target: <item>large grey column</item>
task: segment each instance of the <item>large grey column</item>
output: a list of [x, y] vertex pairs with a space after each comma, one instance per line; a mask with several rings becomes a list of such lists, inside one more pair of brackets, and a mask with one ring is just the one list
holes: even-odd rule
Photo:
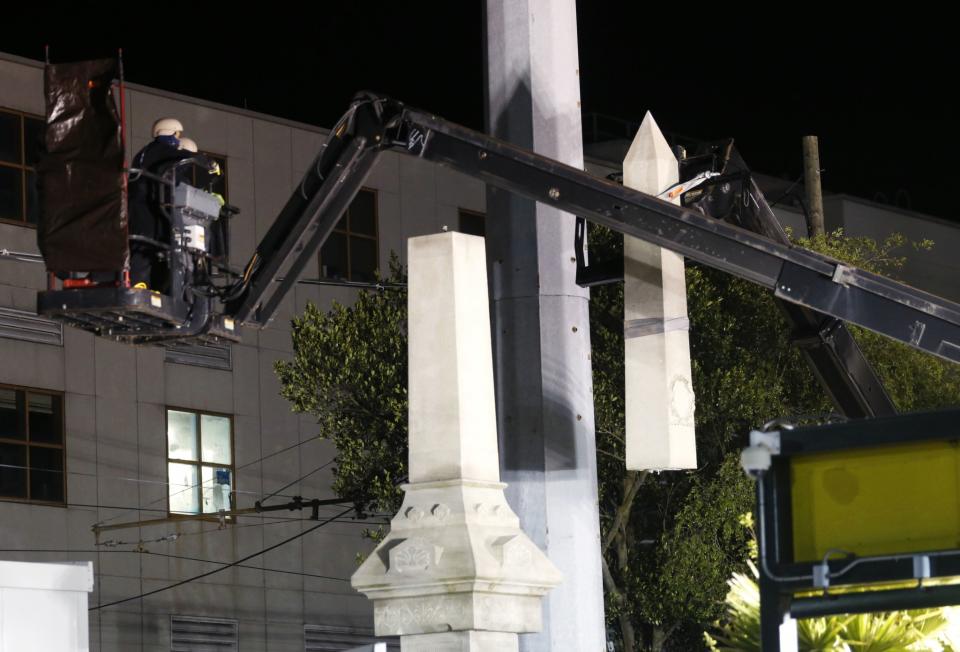
[[[521, 649], [530, 652], [561, 651], [600, 652], [605, 646], [587, 291], [575, 285], [574, 217], [490, 187], [487, 196], [487, 253], [492, 305], [494, 358], [502, 480], [508, 484], [507, 499], [520, 518], [521, 526], [563, 573], [564, 581], [546, 598], [543, 633], [520, 636]], [[486, 0], [487, 128], [491, 134], [580, 168], [583, 164], [575, 0]]]

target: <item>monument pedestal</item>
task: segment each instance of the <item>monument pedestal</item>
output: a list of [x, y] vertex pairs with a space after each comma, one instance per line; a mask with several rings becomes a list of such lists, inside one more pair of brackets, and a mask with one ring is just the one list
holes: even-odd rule
[[541, 597], [563, 579], [559, 571], [519, 527], [519, 519], [507, 503], [499, 477], [484, 246], [483, 239], [453, 232], [410, 240], [408, 289], [410, 433], [410, 484], [404, 485], [405, 498], [399, 513], [392, 519], [390, 532], [352, 577], [352, 586], [374, 601], [375, 633], [379, 636], [401, 635], [402, 652], [517, 652], [519, 633], [539, 631], [542, 625]]

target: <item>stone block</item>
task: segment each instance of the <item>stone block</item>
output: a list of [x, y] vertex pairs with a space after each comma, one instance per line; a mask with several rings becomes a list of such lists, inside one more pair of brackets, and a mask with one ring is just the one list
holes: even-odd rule
[[519, 520], [508, 505], [499, 478], [485, 256], [482, 238], [451, 232], [410, 240], [408, 297], [409, 331], [409, 473], [412, 483], [404, 486], [405, 497], [399, 513], [392, 519], [390, 533], [352, 576], [352, 585], [373, 600], [376, 635], [403, 635], [402, 646], [411, 649], [517, 650], [516, 633], [538, 631], [542, 624], [541, 596], [561, 581], [561, 573], [519, 528]]
[[[628, 469], [641, 470], [693, 469], [697, 467], [694, 425], [694, 398], [690, 363], [684, 261], [682, 256], [632, 237], [624, 237], [624, 293], [626, 464]], [[624, 161], [624, 185], [654, 195], [659, 195], [678, 181], [678, 164], [651, 114], [647, 113]]]
[[460, 631], [429, 634], [415, 635], [403, 637], [401, 644], [401, 652], [515, 652], [518, 648], [518, 635], [513, 633], [478, 631]]
[[409, 243], [409, 401], [410, 479], [413, 483], [458, 478], [499, 481], [499, 461], [497, 449], [485, 254], [483, 238], [451, 232], [437, 235], [411, 239]]

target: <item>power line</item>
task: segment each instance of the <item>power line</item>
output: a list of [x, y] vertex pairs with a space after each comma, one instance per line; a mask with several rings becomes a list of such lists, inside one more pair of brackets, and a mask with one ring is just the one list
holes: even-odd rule
[[[234, 472], [262, 462], [272, 457], [283, 453], [315, 440], [323, 438], [322, 434], [310, 438], [264, 456], [258, 459], [234, 468]], [[150, 502], [144, 507], [149, 507], [160, 502], [168, 500], [169, 498], [202, 486], [204, 482], [201, 482], [175, 493]], [[144, 508], [138, 507], [136, 508], [126, 508], [126, 511], [112, 517], [103, 521], [99, 521], [97, 525], [103, 525], [126, 515], [126, 512], [135, 511], [145, 511]], [[335, 458], [330, 461], [335, 461]]]
[[[57, 473], [65, 476], [69, 474], [90, 477], [98, 479], [123, 481], [144, 484], [163, 485], [168, 486], [170, 482], [120, 476], [115, 476], [58, 469], [50, 469], [41, 467], [4, 464], [0, 464], [0, 469], [29, 470], [35, 472]], [[159, 512], [167, 510], [114, 506], [84, 505], [90, 507], [99, 507], [124, 510], [155, 511]], [[233, 493], [246, 495], [261, 496], [261, 492], [233, 489]], [[203, 486], [204, 482], [186, 488], [172, 495], [176, 495]], [[294, 496], [276, 492], [272, 495], [288, 498], [294, 498]], [[330, 460], [328, 464], [332, 463], [336, 460]]]
[[[119, 529], [129, 527], [139, 527], [147, 525], [157, 525], [161, 521], [171, 520], [167, 519], [155, 519], [148, 521], [138, 521], [107, 525], [108, 521], [104, 521], [94, 525], [94, 531], [98, 533], [102, 530]], [[282, 491], [316, 473], [333, 463], [337, 458], [333, 458], [315, 469], [285, 485], [268, 496], [267, 499], [277, 495]], [[281, 511], [285, 505], [262, 508], [261, 503], [264, 501], [256, 501], [255, 506], [256, 514], [252, 513], [250, 508], [237, 511], [246, 511], [251, 515], [259, 515], [261, 511], [277, 511], [278, 506]], [[301, 496], [293, 496], [293, 503], [289, 504], [290, 510], [312, 506], [308, 503], [301, 504]], [[342, 505], [347, 502], [334, 498], [321, 501], [321, 503]], [[190, 514], [188, 520], [204, 519], [207, 513]], [[241, 515], [227, 511], [226, 516], [232, 517]], [[218, 513], [210, 512], [209, 517], [217, 517]], [[314, 511], [318, 506], [317, 501], [313, 501]]]
[[131, 554], [152, 555], [167, 558], [214, 564], [267, 572], [297, 575], [301, 576], [334, 581], [349, 582], [349, 579], [304, 572], [254, 566], [237, 563], [225, 562], [172, 554], [155, 552], [146, 550], [91, 550], [69, 549], [0, 549], [0, 552], [31, 553], [76, 554], [122, 553]]
[[354, 510], [351, 507], [326, 520], [315, 525], [299, 533], [270, 546], [221, 567], [174, 583], [157, 589], [134, 596], [90, 607], [89, 612], [143, 598], [196, 581], [215, 574], [273, 550], [308, 534], [326, 525], [336, 519]]
[[[166, 509], [150, 508], [146, 507], [138, 508], [105, 504], [96, 504], [76, 503], [70, 502], [62, 504], [68, 508], [72, 507], [96, 509], [109, 509], [133, 511], [132, 510], [170, 514]], [[305, 520], [298, 517], [292, 517], [274, 516], [267, 514], [254, 514], [238, 514], [233, 516], [240, 518], [247, 518], [252, 517], [273, 520], [293, 521], [298, 520]], [[211, 521], [217, 518], [217, 512], [207, 513]], [[321, 508], [334, 509], [333, 505], [320, 505]], [[383, 515], [392, 516], [388, 514], [369, 514], [374, 517]], [[347, 501], [343, 501], [343, 505], [348, 504]]]
[[314, 474], [334, 463], [337, 458], [334, 458], [297, 479], [287, 484], [258, 501], [261, 504], [265, 502], [271, 498], [281, 494], [280, 493], [288, 488]]
[[[145, 554], [162, 557], [183, 560], [205, 563], [217, 564], [227, 566], [233, 566], [240, 568], [285, 574], [289, 574], [333, 581], [349, 582], [349, 579], [304, 572], [270, 568], [263, 568], [249, 565], [211, 560], [186, 556], [168, 554], [149, 551], [144, 551], [140, 554]], [[135, 553], [138, 551], [121, 551]]]
[[[95, 545], [109, 547], [123, 545], [141, 545], [149, 543], [174, 541], [182, 538], [220, 532], [225, 532], [252, 527], [264, 527], [274, 525], [286, 525], [297, 523], [309, 522], [313, 519], [298, 518], [272, 517], [265, 515], [261, 518], [274, 519], [269, 522], [253, 523], [241, 525], [230, 525], [229, 527], [200, 530], [196, 532], [172, 532], [155, 539], [132, 541], [122, 541], [108, 540], [97, 543]], [[372, 526], [383, 526], [390, 525], [390, 521], [379, 521], [364, 519], [352, 518], [344, 519], [336, 518], [331, 522], [341, 524]], [[235, 515], [241, 517], [261, 517], [258, 514]]]

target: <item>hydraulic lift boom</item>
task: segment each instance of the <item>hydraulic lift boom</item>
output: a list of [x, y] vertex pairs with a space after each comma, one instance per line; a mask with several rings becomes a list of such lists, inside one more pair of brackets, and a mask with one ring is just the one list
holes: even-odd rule
[[[709, 212], [675, 205], [380, 96], [361, 93], [331, 132], [329, 138], [235, 282], [212, 296], [186, 286], [182, 296], [197, 295], [192, 303], [130, 287], [43, 291], [38, 298], [38, 312], [131, 343], [168, 343], [180, 340], [236, 339], [239, 325], [265, 327], [306, 264], [326, 241], [381, 154], [389, 150], [444, 165], [499, 188], [559, 208], [626, 235], [637, 237], [771, 290], [792, 326], [794, 338], [839, 411], [853, 418], [894, 414], [895, 408], [843, 322], [854, 323], [947, 360], [960, 362], [960, 305], [790, 244], [744, 165], [723, 176], [708, 175], [699, 192], [727, 178], [742, 177], [741, 198], [752, 205], [751, 212], [733, 224]], [[173, 216], [191, 208], [175, 199]], [[584, 225], [578, 225], [577, 238], [582, 243]]]
[[264, 326], [273, 315], [283, 295], [308, 260], [329, 235], [382, 151], [394, 151], [445, 165], [487, 183], [577, 215], [627, 235], [634, 236], [769, 289], [782, 301], [859, 325], [945, 359], [960, 363], [960, 305], [811, 251], [789, 245], [628, 188], [381, 96], [361, 95], [331, 133], [330, 139], [254, 255], [260, 260], [243, 295], [226, 307], [225, 314], [249, 325]]

